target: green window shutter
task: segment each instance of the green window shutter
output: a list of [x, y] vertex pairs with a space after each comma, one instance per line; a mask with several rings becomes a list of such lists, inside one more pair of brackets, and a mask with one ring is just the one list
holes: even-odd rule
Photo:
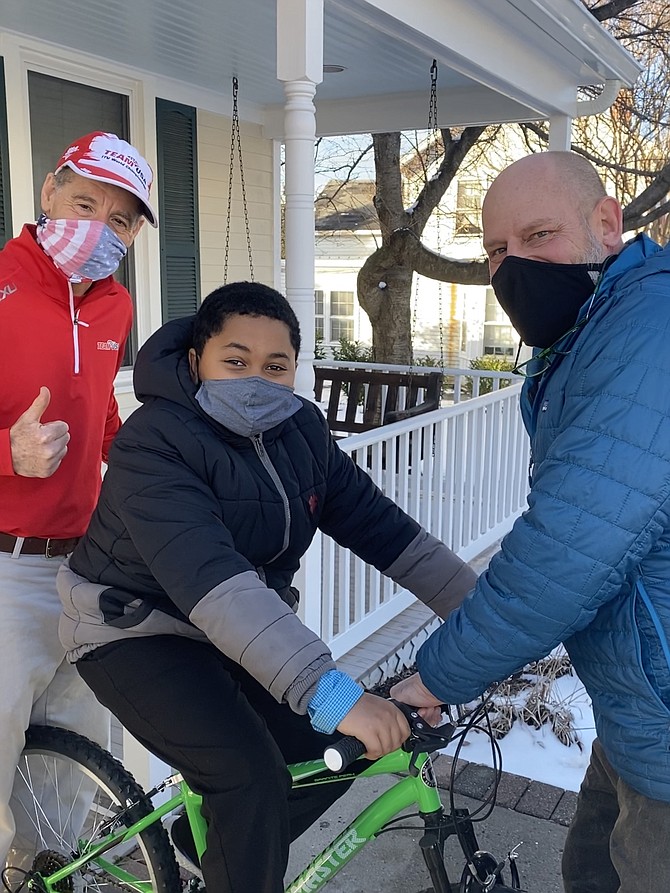
[[156, 112], [158, 156], [158, 192], [162, 306], [163, 322], [195, 313], [200, 303], [200, 275], [196, 109], [157, 98]]
[[4, 74], [4, 60], [0, 56], [0, 248], [12, 237], [11, 211], [9, 177], [9, 157], [7, 127], [5, 79]]

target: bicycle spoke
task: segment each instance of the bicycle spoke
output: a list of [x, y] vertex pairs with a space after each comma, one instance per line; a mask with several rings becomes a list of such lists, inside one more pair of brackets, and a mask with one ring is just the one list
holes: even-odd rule
[[[150, 805], [144, 805], [142, 792], [120, 764], [98, 746], [68, 731], [46, 727], [30, 728], [16, 777], [12, 806], [17, 827], [16, 836], [7, 860], [7, 867], [29, 872], [34, 866], [45, 878], [77, 858], [108, 836], [117, 814], [122, 813], [120, 824], [129, 824], [150, 810]], [[58, 884], [56, 888], [77, 893], [118, 893], [122, 891], [171, 892], [180, 889], [177, 867], [165, 833], [159, 823], [106, 851], [98, 863], [91, 862]], [[126, 804], [136, 803], [133, 820], [126, 811]]]

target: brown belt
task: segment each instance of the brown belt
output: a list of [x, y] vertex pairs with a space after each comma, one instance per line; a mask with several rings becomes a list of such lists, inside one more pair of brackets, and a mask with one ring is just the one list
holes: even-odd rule
[[[65, 539], [49, 538], [25, 537], [18, 554], [43, 555], [48, 558], [63, 557], [73, 551], [80, 538], [74, 537]], [[0, 531], [0, 552], [14, 553], [18, 537]]]

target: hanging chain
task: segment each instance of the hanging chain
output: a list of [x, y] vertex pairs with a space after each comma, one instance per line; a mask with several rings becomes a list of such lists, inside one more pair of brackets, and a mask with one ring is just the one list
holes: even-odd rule
[[[430, 167], [431, 162], [437, 158], [436, 138], [438, 129], [437, 120], [437, 60], [433, 59], [430, 71], [430, 89], [428, 123], [428, 129], [429, 133], [426, 160], [426, 170]], [[410, 376], [414, 366], [414, 337], [417, 328], [419, 289], [419, 274], [415, 273], [414, 303], [411, 324], [411, 353]], [[442, 340], [443, 341], [441, 314], [439, 324], [441, 365], [444, 369]], [[441, 290], [439, 297], [441, 306]]]
[[414, 336], [417, 330], [418, 312], [419, 288], [420, 275], [415, 272], [414, 274], [414, 292], [413, 309], [411, 321], [411, 329], [410, 348], [411, 352], [410, 359], [410, 376], [413, 371], [415, 358], [414, 349]]
[[239, 85], [237, 77], [232, 78], [232, 93], [233, 99], [231, 129], [231, 137], [229, 171], [228, 206], [226, 224], [226, 231], [224, 257], [223, 283], [227, 283], [230, 245], [232, 202], [233, 183], [236, 151], [239, 164], [244, 220], [251, 282], [255, 282], [254, 275], [249, 218], [243, 163], [238, 106], [238, 89]]
[[434, 58], [430, 70], [431, 85], [430, 90], [429, 113], [428, 119], [429, 141], [429, 155], [428, 162], [437, 159], [438, 114], [437, 85], [437, 81], [438, 69], [436, 60]]
[[[435, 58], [430, 69], [431, 82], [428, 127], [430, 132], [429, 139], [429, 150], [431, 154], [431, 159], [436, 165], [438, 160], [438, 138], [439, 134], [438, 117], [437, 84], [438, 67]], [[444, 342], [443, 319], [443, 283], [438, 280], [438, 295], [440, 366], [444, 372]], [[437, 252], [441, 254], [441, 225], [439, 204], [436, 210], [436, 222]]]

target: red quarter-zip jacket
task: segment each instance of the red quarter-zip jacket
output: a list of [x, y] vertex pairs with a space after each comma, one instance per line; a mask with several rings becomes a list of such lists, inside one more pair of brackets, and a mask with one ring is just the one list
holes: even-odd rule
[[[68, 538], [84, 534], [98, 497], [101, 479], [101, 464], [120, 425], [113, 383], [123, 357], [124, 347], [132, 323], [132, 303], [128, 291], [110, 276], [92, 285], [83, 297], [73, 296], [69, 281], [35, 241], [35, 225], [26, 225], [18, 237], [8, 242], [0, 254], [0, 531], [20, 536]], [[9, 429], [37, 398], [41, 385], [49, 388], [52, 399], [42, 417], [42, 423], [60, 419], [68, 423], [70, 436], [67, 453], [57, 471], [49, 478], [30, 478], [14, 474], [11, 458]]]

